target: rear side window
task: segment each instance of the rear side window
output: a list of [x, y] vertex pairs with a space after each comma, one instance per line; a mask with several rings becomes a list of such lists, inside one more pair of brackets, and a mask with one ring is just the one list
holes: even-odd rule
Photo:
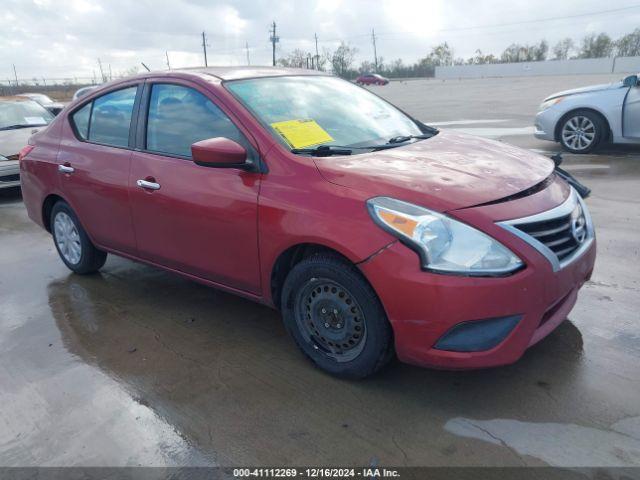
[[83, 140], [112, 146], [127, 147], [129, 143], [129, 134], [134, 104], [138, 86], [134, 86], [106, 94], [94, 100], [75, 112], [71, 118], [77, 133]]
[[191, 88], [177, 85], [165, 84], [156, 84], [152, 87], [149, 105], [147, 126], [146, 149], [155, 152], [186, 157], [191, 157], [191, 145], [199, 141], [216, 137], [225, 137], [243, 144], [242, 134], [233, 123], [215, 104], [202, 94]]
[[91, 115], [89, 131], [89, 140], [93, 142], [109, 145], [127, 147], [129, 142], [129, 133], [133, 109], [137, 87], [129, 88], [109, 93], [94, 100], [94, 105]]

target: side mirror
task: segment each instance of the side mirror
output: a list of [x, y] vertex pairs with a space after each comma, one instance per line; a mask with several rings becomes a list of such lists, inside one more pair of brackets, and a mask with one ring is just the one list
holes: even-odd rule
[[198, 165], [209, 167], [228, 168], [246, 168], [247, 164], [247, 152], [244, 147], [232, 140], [222, 137], [216, 137], [197, 142], [191, 145], [191, 149], [193, 161]]
[[639, 80], [638, 75], [633, 75], [626, 77], [623, 81], [623, 85], [626, 87], [635, 87], [639, 85]]

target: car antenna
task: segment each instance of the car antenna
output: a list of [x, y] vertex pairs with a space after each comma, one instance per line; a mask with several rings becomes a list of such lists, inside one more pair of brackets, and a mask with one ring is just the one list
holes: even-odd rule
[[141, 62], [142, 66], [149, 72], [151, 71], [147, 65], [143, 62]]

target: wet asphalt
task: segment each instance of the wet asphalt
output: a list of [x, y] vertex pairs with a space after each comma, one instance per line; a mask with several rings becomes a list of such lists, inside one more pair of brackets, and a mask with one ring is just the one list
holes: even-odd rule
[[[584, 288], [567, 321], [514, 365], [483, 371], [448, 372], [423, 369], [394, 362], [375, 377], [361, 382], [340, 381], [321, 372], [304, 359], [287, 336], [277, 312], [148, 266], [111, 256], [99, 275], [83, 276], [72, 275], [59, 260], [50, 236], [28, 219], [18, 191], [0, 192], [0, 466], [318, 465], [501, 466], [542, 465], [571, 466], [640, 466], [640, 196], [640, 148], [606, 148], [591, 156], [564, 156], [567, 168], [594, 191], [588, 202], [597, 229], [599, 254], [593, 278]], [[425, 122], [459, 122], [441, 127], [470, 130], [540, 152], [555, 152], [557, 147], [520, 132], [530, 125], [540, 99], [557, 90], [610, 80], [612, 76], [458, 81], [415, 81], [374, 89]]]

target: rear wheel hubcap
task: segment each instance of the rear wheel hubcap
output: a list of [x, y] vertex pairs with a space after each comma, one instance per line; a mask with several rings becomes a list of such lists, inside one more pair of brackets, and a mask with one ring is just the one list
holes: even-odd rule
[[305, 340], [313, 345], [313, 347], [339, 362], [346, 362], [352, 360], [358, 356], [364, 347], [364, 342], [366, 338], [366, 328], [362, 311], [356, 300], [345, 288], [329, 279], [312, 279], [300, 291], [296, 319], [300, 331]]
[[71, 264], [76, 264], [80, 262], [81, 254], [82, 253], [79, 233], [73, 221], [69, 215], [63, 212], [59, 212], [54, 219], [54, 226], [55, 240], [59, 250], [64, 259]]

